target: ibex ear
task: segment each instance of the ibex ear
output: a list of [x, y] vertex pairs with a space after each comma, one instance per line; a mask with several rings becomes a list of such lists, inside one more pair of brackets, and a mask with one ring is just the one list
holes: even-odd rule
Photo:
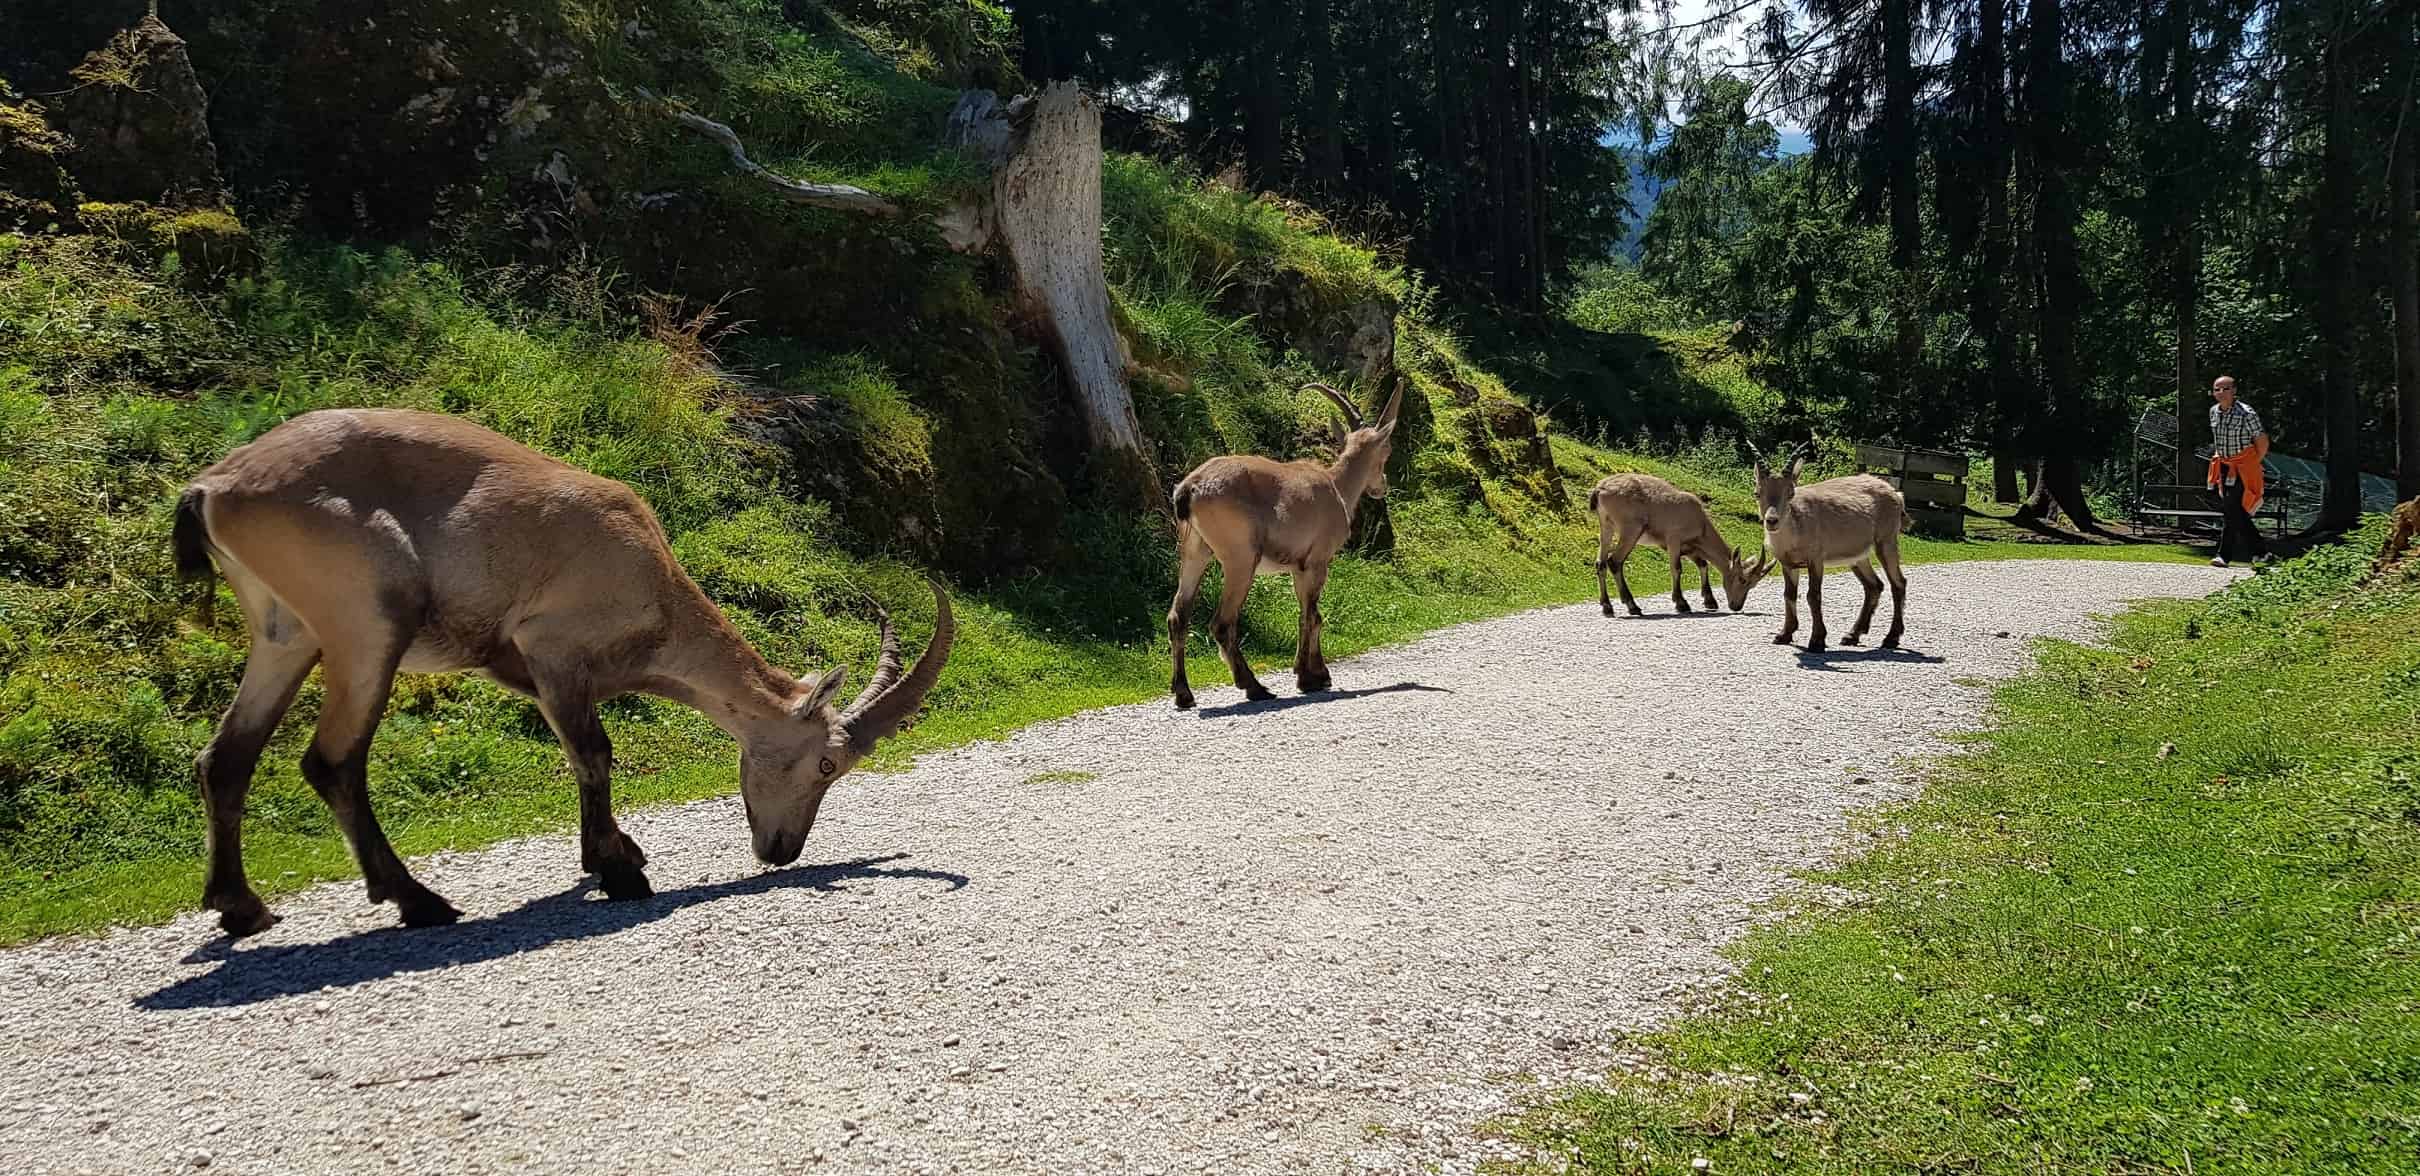
[[811, 716], [830, 703], [845, 682], [848, 672], [846, 666], [836, 666], [808, 685], [807, 690], [790, 704], [790, 713], [795, 717], [803, 719]]

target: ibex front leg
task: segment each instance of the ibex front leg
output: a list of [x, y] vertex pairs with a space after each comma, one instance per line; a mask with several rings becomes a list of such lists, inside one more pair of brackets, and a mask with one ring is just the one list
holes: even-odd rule
[[1296, 572], [1292, 575], [1300, 611], [1295, 672], [1299, 689], [1306, 694], [1330, 688], [1331, 682], [1321, 646], [1324, 618], [1319, 605], [1329, 569], [1326, 565], [1313, 565]]
[[540, 708], [564, 748], [579, 788], [581, 871], [595, 875], [608, 898], [619, 900], [642, 899], [654, 894], [643, 872], [647, 856], [619, 827], [612, 813], [611, 790], [612, 746], [593, 705], [576, 686], [566, 686], [563, 675], [547, 676], [542, 671], [536, 679]]
[[1798, 607], [1800, 570], [1796, 567], [1784, 564], [1781, 569], [1784, 580], [1785, 606], [1785, 624], [1773, 639], [1773, 643], [1787, 645], [1794, 639], [1799, 623]]

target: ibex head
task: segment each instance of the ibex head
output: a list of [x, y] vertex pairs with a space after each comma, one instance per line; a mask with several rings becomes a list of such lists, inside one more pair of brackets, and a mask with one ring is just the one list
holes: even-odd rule
[[1399, 377], [1391, 395], [1375, 424], [1365, 424], [1362, 414], [1349, 398], [1328, 384], [1316, 382], [1305, 386], [1323, 394], [1337, 406], [1344, 418], [1345, 431], [1339, 439], [1338, 468], [1365, 468], [1371, 471], [1361, 493], [1372, 498], [1384, 498], [1391, 490], [1385, 476], [1385, 466], [1391, 453], [1391, 443], [1402, 401], [1406, 381]]
[[1734, 549], [1724, 561], [1721, 568], [1726, 602], [1730, 610], [1735, 613], [1742, 610], [1753, 588], [1776, 569], [1775, 562], [1760, 551], [1756, 557], [1750, 557], [1744, 548]]
[[1763, 528], [1770, 534], [1780, 526], [1785, 508], [1794, 494], [1806, 454], [1803, 449], [1796, 448], [1786, 453], [1787, 465], [1776, 474], [1760, 451], [1749, 441], [1749, 447], [1756, 456], [1756, 479], [1758, 506]]
[[903, 675], [899, 638], [886, 612], [881, 618], [881, 645], [877, 668], [864, 690], [842, 711], [831, 703], [846, 679], [846, 668], [835, 666], [821, 676], [800, 680], [783, 713], [742, 743], [741, 793], [756, 856], [769, 865], [788, 865], [799, 856], [828, 788], [915, 714], [946, 661], [954, 635], [954, 620], [946, 594], [934, 583], [937, 615], [934, 637], [912, 670]]

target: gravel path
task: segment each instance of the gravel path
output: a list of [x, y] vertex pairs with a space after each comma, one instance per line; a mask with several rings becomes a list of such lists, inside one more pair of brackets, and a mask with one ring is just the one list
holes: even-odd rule
[[[204, 918], [0, 953], [0, 1151], [13, 1171], [454, 1172], [1322, 1172], [1470, 1167], [1487, 1153], [1470, 1129], [1520, 1090], [1514, 1077], [1581, 1078], [1623, 1062], [1620, 1043], [1722, 981], [1719, 952], [1800, 869], [1839, 847], [1847, 811], [1909, 795], [1905, 764], [1980, 712], [1974, 680], [2018, 671], [2033, 635], [2085, 638], [2124, 599], [2205, 594], [2226, 577], [2205, 567], [2070, 562], [1965, 564], [1915, 569], [1909, 652], [1808, 657], [1768, 644], [1780, 593], [1765, 589], [1748, 616], [1674, 617], [1657, 597], [1646, 620], [1601, 619], [1592, 603], [1466, 626], [1334, 667], [1340, 694], [1247, 706], [1230, 686], [1202, 688], [1202, 711], [1179, 714], [1162, 701], [1087, 714], [926, 760], [911, 774], [846, 780], [816, 828], [807, 867], [757, 869], [735, 799], [635, 813], [625, 825], [651, 856], [655, 900], [608, 905], [575, 888], [576, 848], [555, 836], [418, 862], [418, 876], [467, 912], [457, 928], [403, 932], [350, 881], [274, 902], [286, 922], [230, 951]], [[1852, 620], [1835, 591], [1835, 633]]]

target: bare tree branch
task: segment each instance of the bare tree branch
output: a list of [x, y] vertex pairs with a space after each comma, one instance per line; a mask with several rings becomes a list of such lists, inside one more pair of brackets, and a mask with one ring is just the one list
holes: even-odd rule
[[770, 187], [790, 202], [879, 216], [895, 216], [900, 211], [896, 205], [866, 190], [852, 186], [805, 182], [780, 175], [750, 160], [737, 134], [726, 125], [685, 110], [670, 110], [670, 115], [677, 123], [719, 142], [740, 170]]

